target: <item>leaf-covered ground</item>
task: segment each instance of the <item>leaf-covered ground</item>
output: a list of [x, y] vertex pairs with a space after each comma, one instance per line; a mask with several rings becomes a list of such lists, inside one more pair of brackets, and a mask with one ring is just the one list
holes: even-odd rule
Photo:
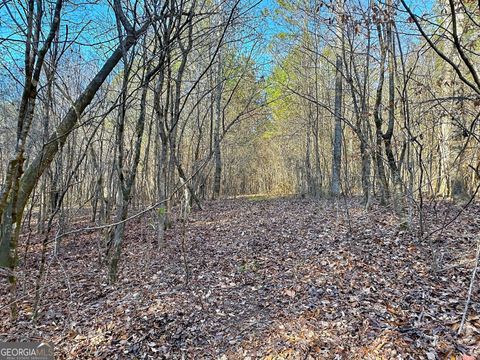
[[[471, 307], [463, 335], [456, 336], [464, 306], [472, 269], [477, 235], [480, 228], [479, 205], [471, 205], [458, 221], [422, 242], [415, 235], [399, 226], [399, 221], [385, 207], [375, 207], [367, 213], [357, 201], [315, 201], [303, 199], [253, 199], [229, 200], [207, 204], [205, 211], [194, 211], [185, 226], [179, 221], [167, 234], [165, 248], [158, 249], [155, 243], [154, 230], [148, 219], [137, 220], [129, 225], [123, 255], [121, 279], [116, 286], [107, 285], [105, 267], [98, 263], [99, 233], [65, 238], [59, 257], [49, 257], [47, 274], [42, 291], [41, 317], [35, 325], [30, 321], [33, 299], [33, 282], [39, 258], [39, 244], [20, 269], [19, 303], [20, 317], [14, 324], [9, 320], [4, 278], [1, 284], [0, 340], [45, 340], [53, 342], [59, 359], [161, 359], [165, 358], [212, 359], [465, 359], [480, 358], [480, 287], [478, 278], [474, 289]], [[428, 206], [427, 231], [438, 229], [459, 210], [455, 206], [442, 203]], [[436, 251], [439, 272], [432, 272], [432, 246]]]

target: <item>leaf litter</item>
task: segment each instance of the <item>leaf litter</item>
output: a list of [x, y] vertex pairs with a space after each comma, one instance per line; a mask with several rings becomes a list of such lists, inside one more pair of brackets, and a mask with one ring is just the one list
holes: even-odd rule
[[[348, 214], [343, 201], [283, 198], [279, 199], [240, 199], [206, 203], [205, 210], [192, 212], [185, 224], [178, 222], [166, 234], [165, 247], [157, 248], [153, 224], [147, 217], [128, 224], [119, 282], [113, 286], [107, 284], [105, 266], [99, 263], [98, 245], [100, 234], [86, 234], [65, 239], [58, 257], [50, 256], [42, 294], [40, 317], [34, 324], [31, 320], [34, 280], [40, 256], [40, 244], [34, 244], [32, 252], [19, 267], [19, 318], [12, 322], [8, 316], [8, 308], [2, 307], [0, 334], [2, 341], [51, 341], [55, 346], [58, 359], [374, 359], [480, 359], [480, 293], [477, 279], [465, 328], [461, 336], [456, 336], [465, 304], [479, 226], [478, 216], [480, 206], [474, 203], [458, 221], [431, 237], [441, 271], [432, 271], [432, 244], [417, 237], [414, 231], [402, 229], [394, 215], [383, 207], [374, 207], [366, 212], [358, 200], [348, 200]], [[441, 228], [444, 213], [455, 213], [454, 205], [444, 202], [426, 208], [427, 229]], [[9, 303], [5, 283], [0, 294], [3, 305]]]

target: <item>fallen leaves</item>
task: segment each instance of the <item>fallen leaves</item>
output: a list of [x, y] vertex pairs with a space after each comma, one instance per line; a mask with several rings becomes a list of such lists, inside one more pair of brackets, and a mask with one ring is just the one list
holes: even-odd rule
[[296, 293], [295, 290], [292, 290], [288, 289], [284, 291], [286, 292], [285, 293], [288, 297], [293, 298], [294, 298]]
[[[465, 226], [447, 228], [435, 245], [443, 257], [442, 272], [433, 275], [429, 246], [417, 240], [414, 233], [400, 230], [394, 216], [380, 206], [367, 213], [357, 201], [349, 201], [349, 217], [332, 202], [289, 199], [259, 201], [237, 200], [207, 204], [205, 211], [192, 213], [187, 229], [187, 258], [191, 277], [187, 287], [182, 254], [178, 251], [182, 230], [180, 225], [168, 231], [165, 248], [156, 249], [155, 233], [147, 233], [148, 243], [138, 241], [138, 233], [150, 228], [144, 219], [128, 225], [120, 284], [114, 287], [107, 285], [104, 268], [95, 264], [96, 239], [90, 235], [65, 240], [61, 257], [49, 267], [48, 289], [43, 293], [42, 314], [37, 325], [30, 323], [27, 315], [31, 312], [32, 298], [27, 293], [20, 307], [21, 317], [16, 323], [9, 323], [6, 316], [2, 316], [2, 340], [39, 339], [55, 342], [59, 358], [111, 359], [116, 358], [160, 359], [164, 358], [277, 359], [281, 358], [330, 359], [428, 359], [471, 360], [480, 355], [479, 290], [474, 291], [471, 311], [460, 339], [455, 335], [461, 317], [470, 272], [468, 267], [457, 266], [459, 260], [468, 262], [474, 239], [469, 233], [480, 229], [476, 217], [478, 206], [471, 208], [465, 218]], [[30, 286], [28, 272], [35, 268], [37, 253], [22, 267], [25, 290]], [[431, 210], [426, 217], [430, 227], [438, 225]]]

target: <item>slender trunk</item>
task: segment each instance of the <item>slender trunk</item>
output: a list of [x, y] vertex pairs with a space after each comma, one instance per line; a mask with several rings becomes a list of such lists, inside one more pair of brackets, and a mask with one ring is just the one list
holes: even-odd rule
[[218, 54], [217, 84], [216, 90], [215, 103], [215, 121], [214, 144], [214, 152], [215, 168], [213, 190], [212, 198], [217, 200], [220, 195], [221, 187], [222, 165], [222, 161], [220, 141], [220, 137], [222, 122], [222, 93], [223, 89], [222, 68], [222, 62], [221, 49]]
[[364, 195], [365, 206], [367, 209], [370, 207], [371, 197], [371, 183], [370, 179], [371, 175], [371, 159], [368, 150], [368, 145], [366, 140], [362, 135], [362, 139], [360, 141], [361, 163], [361, 175], [363, 195]]
[[[140, 113], [137, 120], [135, 130], [135, 141], [131, 165], [126, 174], [124, 170], [124, 130], [126, 110], [125, 106], [128, 88], [129, 76], [129, 69], [125, 71], [124, 82], [122, 91], [123, 99], [117, 126], [117, 146], [118, 148], [117, 169], [119, 181], [120, 203], [117, 209], [117, 213], [116, 220], [117, 224], [112, 234], [113, 238], [111, 242], [113, 247], [113, 251], [111, 255], [109, 267], [109, 280], [112, 284], [118, 280], [118, 269], [124, 237], [125, 223], [128, 213], [128, 208], [130, 204], [132, 191], [137, 175], [137, 171], [141, 153], [142, 139], [145, 127], [145, 123], [147, 102], [147, 95], [149, 87], [149, 82], [153, 73], [147, 67], [143, 83], [140, 104]], [[146, 67], [146, 54], [144, 54], [144, 61], [143, 66]], [[130, 68], [131, 64], [124, 64]]]
[[336, 61], [336, 70], [335, 93], [335, 107], [334, 111], [335, 117], [335, 125], [333, 147], [332, 175], [331, 192], [332, 196], [338, 196], [341, 191], [340, 181], [341, 175], [341, 167], [342, 145], [343, 134], [342, 123], [342, 93], [343, 89], [342, 66], [342, 57], [337, 54]]
[[389, 86], [388, 91], [388, 128], [386, 132], [383, 136], [385, 144], [385, 150], [390, 170], [392, 174], [393, 183], [394, 187], [393, 192], [393, 200], [396, 213], [400, 216], [404, 217], [403, 194], [403, 188], [399, 165], [398, 165], [394, 155], [392, 143], [395, 123], [395, 71], [394, 66], [395, 44], [393, 33], [393, 8], [390, 0], [387, 3], [390, 18], [387, 24], [386, 42], [388, 63], [388, 82]]
[[381, 51], [380, 70], [379, 78], [376, 91], [376, 96], [374, 108], [375, 138], [375, 147], [374, 160], [376, 164], [377, 175], [379, 179], [380, 197], [380, 204], [385, 205], [389, 196], [389, 190], [384, 167], [382, 145], [383, 147], [382, 117], [381, 110], [382, 96], [385, 74], [386, 48], [383, 40], [381, 24], [377, 24], [377, 31], [379, 39]]

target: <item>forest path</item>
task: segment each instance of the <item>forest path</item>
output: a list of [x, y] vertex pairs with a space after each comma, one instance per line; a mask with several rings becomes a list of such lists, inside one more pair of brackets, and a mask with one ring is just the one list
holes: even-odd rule
[[[480, 319], [472, 316], [465, 335], [456, 341], [453, 336], [460, 319], [469, 278], [469, 269], [458, 268], [443, 272], [437, 277], [432, 276], [429, 248], [398, 227], [396, 219], [383, 208], [375, 208], [367, 213], [357, 201], [348, 201], [348, 215], [344, 202], [254, 198], [207, 203], [205, 211], [194, 211], [185, 226], [178, 222], [167, 234], [165, 249], [156, 251], [153, 231], [147, 218], [139, 220], [128, 227], [120, 282], [115, 287], [106, 285], [103, 267], [92, 268], [98, 235], [90, 235], [66, 241], [61, 262], [51, 264], [49, 279], [59, 279], [45, 293], [43, 315], [37, 327], [23, 320], [13, 325], [2, 322], [11, 338], [40, 338], [53, 341], [62, 357], [98, 359], [123, 358], [179, 358], [184, 354], [189, 358], [261, 358], [269, 356], [320, 359], [362, 359], [373, 358], [390, 359], [409, 354], [415, 359], [436, 356], [442, 358], [463, 353], [480, 355], [479, 336]], [[453, 250], [460, 252], [470, 248], [474, 241], [464, 234], [475, 234], [470, 227], [465, 233], [454, 229], [445, 232], [438, 244], [446, 262], [454, 260]], [[467, 217], [478, 230], [475, 214], [479, 209], [476, 204]], [[22, 303], [22, 314], [26, 321], [31, 300]], [[478, 291], [474, 295], [474, 312], [479, 310]], [[189, 273], [187, 285], [185, 263]]]

